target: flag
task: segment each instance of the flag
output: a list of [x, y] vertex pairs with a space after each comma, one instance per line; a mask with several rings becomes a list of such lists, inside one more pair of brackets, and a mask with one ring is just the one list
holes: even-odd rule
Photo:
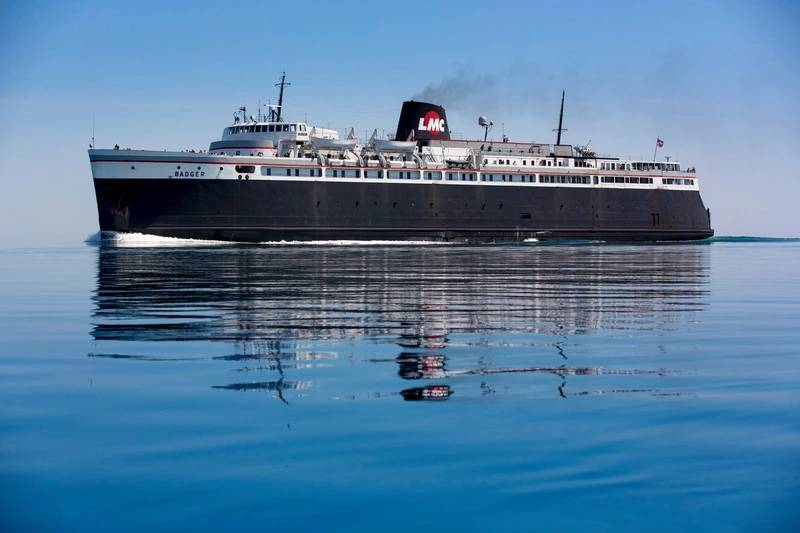
[[663, 147], [664, 145], [664, 141], [659, 138], [657, 138], [657, 143], [656, 141], [657, 147]]

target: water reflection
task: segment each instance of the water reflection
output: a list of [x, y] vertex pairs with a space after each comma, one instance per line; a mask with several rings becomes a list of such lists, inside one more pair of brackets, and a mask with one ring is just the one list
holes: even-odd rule
[[[151, 361], [201, 358], [237, 363], [243, 376], [270, 374], [271, 378], [213, 385], [224, 390], [263, 390], [286, 402], [285, 392], [311, 389], [324, 366], [342, 367], [345, 350], [357, 362], [392, 363], [401, 380], [434, 380], [420, 387], [393, 389], [405, 400], [446, 400], [458, 378], [520, 374], [546, 374], [560, 377], [665, 372], [633, 369], [610, 371], [591, 366], [568, 365], [570, 343], [600, 331], [660, 332], [679, 328], [705, 307], [708, 290], [709, 249], [698, 245], [646, 246], [567, 245], [540, 247], [231, 247], [196, 249], [98, 248], [97, 277], [91, 335], [97, 343], [90, 356]], [[550, 364], [505, 365], [503, 355], [522, 333], [535, 357], [551, 357]], [[206, 358], [181, 348], [179, 354], [158, 351], [160, 343], [174, 347], [177, 342], [212, 350]], [[369, 346], [397, 346], [395, 357], [372, 357]], [[338, 379], [338, 388], [357, 387], [359, 369]], [[477, 362], [450, 354], [454, 344], [479, 354]], [[493, 394], [493, 385], [482, 380], [480, 394]], [[563, 385], [556, 389], [563, 397], [584, 392], [567, 393]], [[367, 384], [381, 390], [380, 379]]]

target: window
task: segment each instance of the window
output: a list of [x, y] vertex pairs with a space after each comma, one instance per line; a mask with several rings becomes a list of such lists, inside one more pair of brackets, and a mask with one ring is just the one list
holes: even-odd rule
[[264, 176], [271, 176], [271, 168], [267, 167], [261, 167], [261, 175]]
[[274, 132], [275, 130], [275, 126], [271, 124], [268, 127], [268, 132]]
[[300, 169], [295, 169], [295, 175], [297, 178], [300, 174]]
[[286, 176], [291, 176], [291, 169], [287, 168], [286, 171]]
[[291, 124], [290, 126], [290, 130], [291, 132], [295, 132], [296, 130], [296, 126], [295, 124]]

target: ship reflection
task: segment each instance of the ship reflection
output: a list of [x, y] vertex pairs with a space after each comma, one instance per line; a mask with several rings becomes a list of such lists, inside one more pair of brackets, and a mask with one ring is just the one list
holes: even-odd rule
[[446, 377], [445, 365], [447, 358], [441, 355], [418, 355], [411, 353], [403, 353], [396, 358], [396, 362], [400, 365], [398, 373], [401, 378], [410, 380], [417, 379], [438, 379]]
[[[405, 400], [446, 400], [453, 395], [455, 383], [470, 376], [499, 377], [514, 374], [548, 374], [558, 376], [602, 375], [603, 369], [570, 364], [569, 343], [602, 330], [669, 331], [691, 322], [708, 304], [709, 249], [701, 245], [639, 246], [566, 245], [562, 246], [454, 247], [326, 247], [114, 248], [98, 248], [92, 329], [93, 357], [144, 362], [203, 359], [240, 366], [234, 370], [253, 380], [209, 384], [218, 390], [263, 391], [286, 403], [290, 394], [315, 389], [325, 367], [348, 368], [348, 373], [338, 377], [336, 395], [351, 386], [367, 395], [353, 360], [377, 362], [366, 350], [344, 357], [342, 346], [355, 340], [400, 347], [400, 354], [385, 361], [394, 361], [401, 380], [431, 380], [418, 387], [393, 389]], [[502, 364], [503, 346], [509, 336], [522, 333], [541, 336], [544, 348], [535, 356], [551, 358], [522, 365]], [[466, 368], [452, 350], [454, 339], [463, 344], [465, 335], [473, 337], [471, 348], [488, 354]], [[175, 354], [159, 346], [198, 347]], [[487, 382], [480, 393], [491, 393], [495, 388]], [[383, 382], [372, 385], [384, 395]], [[570, 395], [562, 386], [557, 394]]]
[[404, 400], [409, 401], [440, 401], [448, 399], [453, 392], [448, 385], [431, 385], [423, 387], [418, 387], [402, 390], [400, 393]]

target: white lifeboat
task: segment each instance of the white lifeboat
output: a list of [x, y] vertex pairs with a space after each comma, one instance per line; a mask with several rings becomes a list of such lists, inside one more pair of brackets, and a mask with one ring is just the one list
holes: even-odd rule
[[320, 150], [336, 150], [338, 151], [351, 150], [356, 147], [357, 143], [354, 130], [352, 128], [346, 139], [340, 139], [336, 137], [328, 135], [317, 135], [316, 128], [312, 128], [310, 136], [310, 141], [314, 148]]
[[387, 140], [379, 139], [377, 137], [377, 128], [373, 133], [369, 145], [375, 152], [410, 153], [416, 151], [417, 143], [413, 139], [413, 131], [409, 137], [409, 140], [404, 141], [385, 139]]

